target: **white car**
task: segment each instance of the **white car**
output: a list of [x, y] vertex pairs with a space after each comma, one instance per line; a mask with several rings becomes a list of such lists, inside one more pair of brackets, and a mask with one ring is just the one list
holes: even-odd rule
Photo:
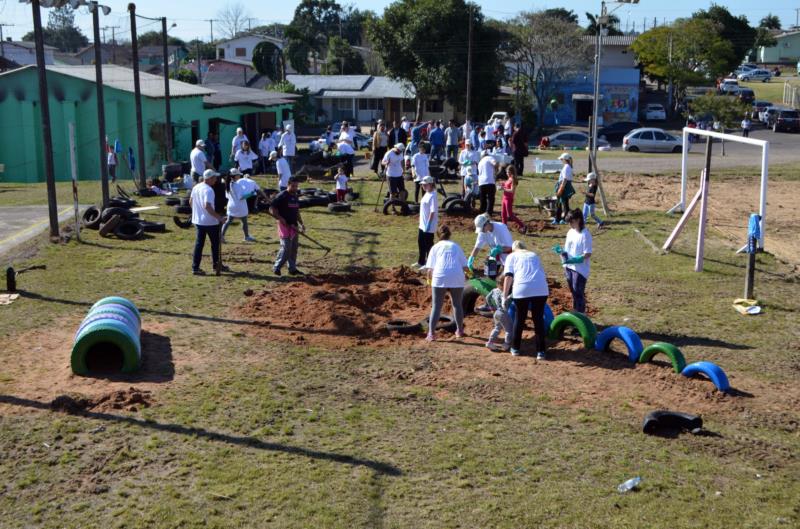
[[646, 121], [666, 121], [666, 112], [663, 105], [655, 103], [651, 103], [646, 105], [644, 113]]
[[678, 153], [682, 152], [683, 143], [681, 138], [672, 135], [659, 128], [640, 128], [632, 131], [623, 138], [623, 150], [629, 152], [669, 152]]
[[493, 124], [497, 118], [501, 120], [501, 122], [505, 122], [508, 116], [508, 112], [503, 112], [499, 111], [493, 113], [487, 122], [487, 124]]
[[[568, 148], [574, 147], [584, 149], [588, 147], [589, 143], [589, 137], [587, 133], [576, 130], [564, 131], [549, 136], [550, 143], [551, 147]], [[609, 142], [602, 138], [598, 138], [597, 143], [598, 148], [610, 145]]]
[[733, 94], [737, 93], [740, 88], [738, 84], [738, 80], [734, 79], [725, 79], [720, 85], [719, 91], [722, 93], [726, 93]]
[[753, 81], [769, 82], [771, 80], [772, 76], [771, 72], [767, 70], [761, 69], [756, 69], [741, 73], [737, 76], [737, 80], [746, 82]]

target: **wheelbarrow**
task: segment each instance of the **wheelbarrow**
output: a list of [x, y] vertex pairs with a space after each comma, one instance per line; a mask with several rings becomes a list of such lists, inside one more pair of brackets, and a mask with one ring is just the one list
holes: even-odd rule
[[533, 201], [534, 205], [538, 208], [540, 212], [545, 211], [549, 217], [554, 217], [557, 210], [557, 205], [558, 199], [556, 196], [546, 197], [535, 197], [531, 194]]

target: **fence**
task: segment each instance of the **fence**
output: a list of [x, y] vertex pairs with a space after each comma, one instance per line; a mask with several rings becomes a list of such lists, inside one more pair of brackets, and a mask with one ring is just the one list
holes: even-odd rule
[[800, 85], [794, 85], [787, 82], [784, 83], [783, 98], [783, 104], [791, 107], [796, 109], [800, 108]]

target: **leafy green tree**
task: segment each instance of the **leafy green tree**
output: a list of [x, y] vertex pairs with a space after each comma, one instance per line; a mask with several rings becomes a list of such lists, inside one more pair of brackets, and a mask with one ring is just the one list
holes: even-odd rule
[[[607, 31], [607, 35], [611, 36], [624, 34], [618, 29], [620, 23], [620, 19], [616, 15], [612, 14], [607, 16], [608, 22], [603, 26]], [[597, 35], [599, 24], [599, 20], [600, 16], [586, 12], [585, 14], [589, 22], [584, 32], [587, 35]]]
[[759, 27], [769, 29], [780, 30], [782, 27], [780, 19], [777, 15], [772, 15], [774, 14], [770, 13], [764, 17], [760, 20]]
[[[74, 11], [68, 3], [62, 7], [51, 9], [48, 16], [48, 22], [46, 27], [42, 29], [44, 43], [54, 47], [63, 52], [75, 52], [88, 45], [88, 39], [74, 23], [75, 16]], [[23, 36], [23, 41], [34, 41], [34, 33], [31, 31]]]
[[777, 46], [777, 40], [773, 34], [772, 34], [768, 28], [760, 27], [756, 29], [756, 35], [755, 40], [753, 46], [753, 51], [761, 47], [772, 47]]
[[284, 58], [282, 52], [274, 43], [268, 41], [264, 41], [257, 44], [253, 51], [253, 65], [256, 71], [274, 81], [279, 81], [285, 78], [285, 69]]
[[295, 121], [300, 125], [302, 125], [316, 122], [315, 107], [311, 99], [310, 93], [308, 89], [297, 89], [291, 82], [285, 80], [270, 84], [264, 89], [271, 91], [295, 94], [300, 95], [298, 99], [294, 100], [293, 111]]
[[[149, 31], [136, 36], [139, 47], [148, 46], [162, 46], [162, 31]], [[178, 46], [186, 48], [187, 46], [186, 42], [179, 38], [167, 35], [167, 44], [170, 46]]]
[[560, 19], [568, 23], [577, 24], [579, 23], [579, 17], [573, 10], [569, 10], [564, 8], [550, 8], [542, 11], [542, 15], [547, 17]]
[[251, 33], [257, 35], [264, 35], [271, 36], [277, 38], [284, 38], [287, 26], [286, 24], [276, 23], [272, 23], [270, 24], [253, 27]]
[[295, 10], [293, 19], [286, 29], [286, 36], [288, 40], [286, 51], [288, 60], [294, 69], [301, 73], [308, 73], [308, 58], [311, 53], [316, 57], [321, 56], [327, 45], [329, 32], [334, 28], [338, 31], [341, 21], [342, 8], [333, 0], [302, 0]]
[[345, 75], [360, 75], [365, 73], [365, 62], [361, 54], [356, 50], [343, 38], [335, 36], [329, 39], [327, 61], [327, 74], [334, 75], [340, 74]]
[[711, 21], [716, 24], [719, 36], [731, 44], [733, 53], [729, 58], [725, 69], [725, 73], [735, 70], [741, 60], [745, 58], [753, 47], [756, 36], [756, 29], [750, 26], [747, 18], [743, 15], [736, 17], [731, 14], [727, 7], [713, 3], [708, 10], [700, 10], [694, 13], [691, 18]]
[[193, 61], [197, 59], [197, 51], [199, 47], [200, 58], [204, 60], [213, 60], [216, 56], [216, 49], [214, 45], [198, 39], [194, 39], [185, 44], [188, 53], [187, 60], [191, 60]]
[[176, 80], [187, 83], [192, 84], [198, 84], [198, 79], [196, 73], [193, 71], [185, 68], [181, 68], [175, 72], [174, 71], [170, 73], [169, 77]]
[[[719, 124], [721, 133], [736, 128], [747, 114], [753, 109], [750, 106], [733, 96], [725, 95], [707, 94], [694, 99], [689, 105], [689, 111], [697, 115], [709, 115], [713, 117], [714, 122]], [[725, 155], [725, 147], [723, 141], [722, 146], [722, 154]]]

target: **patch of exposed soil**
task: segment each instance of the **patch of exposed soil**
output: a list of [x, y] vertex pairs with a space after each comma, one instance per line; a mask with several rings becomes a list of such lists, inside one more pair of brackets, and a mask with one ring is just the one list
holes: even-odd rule
[[75, 414], [85, 411], [103, 411], [122, 410], [135, 412], [142, 408], [148, 408], [152, 403], [152, 392], [132, 387], [127, 389], [114, 391], [95, 397], [88, 397], [81, 395], [59, 395], [50, 402], [50, 408], [54, 411], [58, 411]]
[[[456, 232], [469, 232], [474, 233], [475, 228], [474, 221], [474, 216], [468, 216], [450, 215], [442, 214], [440, 217], [440, 225], [446, 225], [450, 227], [451, 231]], [[534, 234], [555, 229], [548, 220], [539, 219], [537, 220], [531, 220], [526, 222], [527, 234]], [[521, 235], [515, 225], [512, 222], [509, 226], [514, 236]]]

